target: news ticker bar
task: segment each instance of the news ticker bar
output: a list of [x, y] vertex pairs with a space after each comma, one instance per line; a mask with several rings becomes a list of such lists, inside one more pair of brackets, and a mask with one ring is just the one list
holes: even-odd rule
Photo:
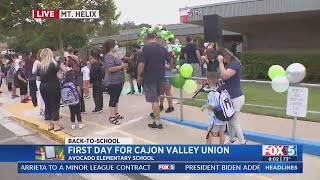
[[99, 17], [99, 10], [33, 10], [32, 12], [33, 18], [38, 19], [36, 18], [45, 19], [98, 19]]
[[195, 162], [219, 162], [259, 162], [263, 161], [276, 162], [285, 162], [302, 161], [302, 145], [217, 145], [122, 145], [116, 144], [114, 145], [0, 145], [0, 162], [22, 162], [39, 160], [40, 161], [51, 161], [52, 159], [56, 160], [74, 162], [83, 161], [101, 161], [99, 162], [114, 161], [137, 162], [139, 161], [148, 162], [176, 162], [180, 161]]
[[239, 173], [243, 174], [248, 173], [267, 173], [271, 174], [284, 173], [303, 173], [303, 162], [272, 163], [260, 162], [243, 162], [223, 163], [219, 162], [215, 163], [146, 163], [84, 163], [51, 162], [53, 163], [45, 162], [26, 162], [22, 163], [18, 163], [18, 173], [48, 174], [53, 173], [229, 173]]

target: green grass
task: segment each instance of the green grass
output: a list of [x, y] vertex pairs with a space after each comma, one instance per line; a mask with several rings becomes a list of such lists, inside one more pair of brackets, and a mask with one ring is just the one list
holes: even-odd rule
[[[285, 108], [286, 106], [287, 92], [283, 93], [277, 93], [271, 89], [271, 85], [266, 84], [246, 83], [242, 83], [242, 89], [246, 98], [245, 103], [248, 104], [260, 105], [276, 107], [281, 107]], [[244, 106], [242, 109], [242, 112], [278, 117], [282, 117], [291, 118], [286, 115], [285, 110], [276, 110], [257, 107]], [[320, 111], [319, 101], [320, 99], [320, 89], [314, 88], [309, 88], [308, 108], [306, 109], [313, 111]], [[320, 122], [320, 115], [308, 114], [306, 118], [298, 118], [301, 120], [305, 120], [309, 121]], [[206, 102], [188, 100], [183, 103], [186, 105], [196, 106], [201, 107]], [[199, 99], [207, 99], [207, 93], [202, 93], [196, 97]]]

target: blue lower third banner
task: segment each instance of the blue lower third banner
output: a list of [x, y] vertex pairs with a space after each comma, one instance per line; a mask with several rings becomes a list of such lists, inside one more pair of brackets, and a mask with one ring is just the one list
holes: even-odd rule
[[207, 163], [180, 163], [132, 163], [121, 163], [113, 162], [107, 163], [81, 162], [77, 163], [63, 162], [19, 162], [18, 165], [18, 173], [31, 173], [35, 174], [56, 173], [227, 173], [225, 174], [234, 173], [303, 173], [303, 162], [251, 162], [247, 163], [241, 162], [233, 162], [223, 163], [219, 162]]

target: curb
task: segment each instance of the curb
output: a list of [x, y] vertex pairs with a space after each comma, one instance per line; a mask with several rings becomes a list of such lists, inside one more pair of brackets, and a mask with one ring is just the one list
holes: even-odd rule
[[[258, 133], [250, 131], [244, 131], [244, 135], [246, 139], [251, 141], [258, 142], [264, 144], [287, 144], [285, 145], [292, 144], [299, 144], [303, 145], [303, 153], [312, 154], [310, 155], [320, 156], [320, 142], [304, 140], [302, 139], [293, 139], [291, 138], [272, 135], [260, 133]], [[194, 122], [190, 121], [182, 120], [170, 117], [162, 116], [161, 115], [161, 119], [169, 121], [178, 124], [195, 128], [203, 130], [207, 130], [207, 125], [203, 123]]]
[[43, 135], [56, 142], [59, 144], [63, 144], [65, 143], [65, 139], [66, 137], [70, 137], [72, 136], [66, 133], [61, 131], [57, 132], [49, 131], [46, 129], [42, 127], [38, 124], [30, 121], [26, 119], [28, 118], [13, 116], [9, 116], [9, 118], [18, 122], [25, 125], [34, 130], [40, 134]]

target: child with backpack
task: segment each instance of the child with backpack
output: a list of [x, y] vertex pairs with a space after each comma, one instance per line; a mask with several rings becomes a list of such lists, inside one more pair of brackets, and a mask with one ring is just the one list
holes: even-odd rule
[[[214, 72], [208, 72], [207, 75], [207, 82], [210, 88], [209, 93], [207, 98], [208, 100], [206, 105], [202, 107], [202, 111], [206, 108], [208, 109], [209, 121], [208, 128], [208, 132], [206, 138], [206, 144], [211, 144], [213, 139], [213, 137], [219, 137], [219, 142], [220, 144], [224, 144], [225, 138], [225, 134], [224, 134], [226, 127], [226, 119], [224, 118], [219, 119], [219, 112], [222, 112], [221, 102], [220, 99], [221, 95], [220, 94], [217, 90], [217, 85], [219, 81], [219, 74]], [[224, 121], [220, 120], [223, 119]]]
[[77, 85], [79, 85], [81, 92], [79, 97], [80, 99], [80, 107], [81, 113], [82, 115], [87, 114], [85, 109], [84, 94], [84, 90], [83, 77], [83, 73], [82, 73], [80, 64], [76, 63], [74, 64], [73, 65], [73, 69], [75, 72], [76, 81]]
[[81, 91], [80, 87], [76, 82], [76, 80], [75, 71], [71, 70], [72, 71], [68, 71], [66, 74], [65, 82], [61, 88], [61, 93], [62, 99], [64, 104], [69, 106], [71, 122], [72, 122], [71, 129], [73, 129], [73, 131], [76, 127], [75, 122], [75, 118], [77, 118], [79, 125], [78, 124], [79, 129], [82, 129], [84, 126], [83, 122], [82, 124], [82, 119], [80, 109], [80, 99]]
[[18, 86], [20, 89], [21, 104], [22, 103], [28, 103], [29, 98], [28, 95], [28, 83], [24, 67], [25, 66], [25, 62], [24, 61], [20, 61], [19, 64], [19, 68], [15, 75], [16, 77], [16, 81], [18, 82]]

